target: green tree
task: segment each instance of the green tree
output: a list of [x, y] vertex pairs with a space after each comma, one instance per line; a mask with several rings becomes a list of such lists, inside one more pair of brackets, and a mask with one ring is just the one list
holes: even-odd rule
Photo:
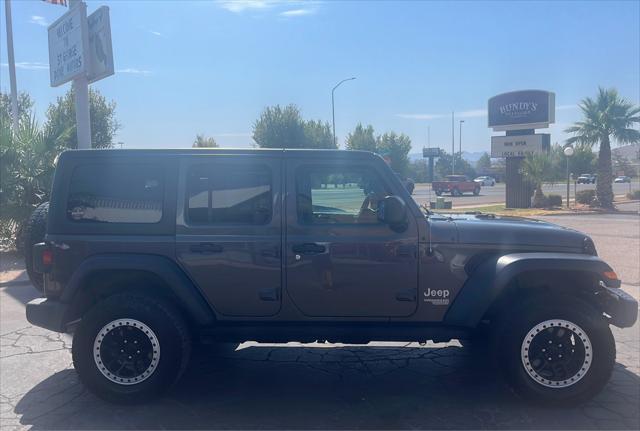
[[551, 159], [549, 155], [543, 153], [539, 154], [528, 155], [523, 161], [521, 167], [521, 174], [534, 186], [533, 207], [541, 207], [545, 206], [545, 198], [542, 189], [542, 185], [548, 177], [551, 170]]
[[306, 148], [329, 149], [335, 149], [336, 146], [333, 140], [332, 128], [328, 122], [310, 120], [304, 122], [304, 140]]
[[[18, 95], [18, 102], [19, 122], [26, 121], [30, 121], [32, 110], [34, 105], [33, 101], [28, 93], [23, 92]], [[11, 103], [11, 98], [9, 93], [0, 93], [0, 116], [2, 117], [2, 121], [12, 122]]]
[[213, 137], [208, 137], [203, 134], [197, 134], [195, 139], [192, 145], [193, 148], [217, 148], [218, 144], [216, 142]]
[[480, 157], [476, 163], [476, 169], [478, 172], [485, 173], [489, 170], [491, 169], [491, 159], [488, 153], [484, 152], [481, 157]]
[[283, 108], [278, 105], [265, 108], [261, 114], [259, 119], [254, 123], [253, 132], [253, 138], [257, 145], [262, 148], [303, 148], [305, 143], [304, 139], [305, 137], [304, 122], [301, 117], [299, 108], [292, 104]]
[[408, 176], [418, 183], [423, 183], [427, 182], [428, 176], [428, 172], [427, 161], [424, 159], [421, 159], [410, 162], [408, 171]]
[[365, 128], [360, 122], [353, 131], [348, 134], [346, 142], [346, 148], [349, 150], [361, 150], [375, 152], [377, 151], [377, 144], [373, 128], [370, 124]]
[[[90, 89], [89, 93], [92, 148], [111, 148], [113, 144], [113, 139], [120, 126], [115, 117], [116, 105], [114, 101], [109, 102], [98, 90]], [[52, 134], [58, 136], [65, 148], [73, 149], [77, 148], [77, 139], [74, 94], [72, 88], [63, 96], [57, 98], [56, 102], [49, 105], [46, 114], [47, 119], [46, 126]]]
[[475, 178], [476, 172], [469, 162], [460, 157], [459, 153], [455, 153], [454, 158], [449, 154], [442, 154], [435, 163], [435, 172], [437, 177], [442, 178], [452, 174], [452, 162], [455, 158], [455, 174], [464, 175], [471, 179]]
[[595, 99], [588, 97], [581, 101], [580, 106], [583, 116], [583, 120], [578, 122], [564, 131], [574, 135], [566, 141], [570, 144], [575, 143], [587, 146], [599, 145], [599, 152], [597, 169], [598, 177], [596, 188], [597, 201], [600, 206], [607, 208], [613, 207], [611, 146], [612, 139], [619, 144], [631, 144], [640, 142], [640, 132], [633, 128], [635, 123], [640, 122], [640, 107], [634, 105], [621, 97], [615, 89], [609, 89], [599, 88], [598, 93]]
[[409, 163], [408, 154], [411, 149], [411, 140], [407, 135], [403, 134], [398, 135], [394, 132], [390, 132], [382, 135], [377, 138], [377, 152], [381, 155], [389, 157], [392, 169], [397, 172], [404, 175], [407, 173]]

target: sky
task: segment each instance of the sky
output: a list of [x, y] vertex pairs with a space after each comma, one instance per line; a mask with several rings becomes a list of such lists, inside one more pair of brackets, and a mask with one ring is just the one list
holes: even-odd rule
[[[356, 76], [335, 91], [336, 131], [341, 148], [347, 135], [360, 122], [373, 125], [377, 133], [392, 131], [410, 136], [414, 154], [426, 146], [429, 129], [430, 145], [451, 151], [451, 112], [455, 110], [455, 146], [459, 145], [459, 120], [463, 120], [462, 147], [467, 152], [490, 151], [491, 130], [487, 128], [486, 103], [492, 95], [520, 89], [544, 89], [556, 93], [556, 124], [542, 132], [551, 133], [552, 143], [565, 140], [564, 128], [580, 119], [579, 100], [596, 94], [598, 86], [617, 88], [624, 97], [637, 104], [640, 100], [640, 2], [588, 1], [482, 2], [287, 1], [267, 0], [237, 1], [88, 1], [88, 14], [104, 4], [110, 8], [115, 74], [91, 85], [117, 104], [116, 116], [122, 127], [115, 139], [127, 148], [170, 148], [189, 147], [198, 133], [213, 136], [221, 146], [250, 147], [253, 124], [267, 105], [295, 103], [305, 118], [331, 122], [331, 88], [342, 79]], [[70, 89], [70, 83], [54, 88], [49, 86], [47, 26], [66, 12], [66, 8], [36, 0], [12, 0], [12, 9], [18, 89], [34, 97], [38, 118], [43, 119], [47, 105]], [[0, 13], [0, 89], [9, 92], [4, 3]]]

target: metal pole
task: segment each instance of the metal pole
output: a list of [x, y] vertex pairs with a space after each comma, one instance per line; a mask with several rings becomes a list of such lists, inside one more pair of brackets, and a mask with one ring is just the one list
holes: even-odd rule
[[462, 141], [462, 133], [461, 135], [462, 127], [462, 123], [464, 123], [464, 120], [460, 120], [459, 123], [459, 155], [462, 163], [462, 151], [461, 147]]
[[337, 146], [336, 138], [335, 125], [335, 113], [334, 94], [335, 90], [343, 83], [347, 81], [356, 79], [356, 77], [350, 77], [352, 78], [348, 78], [341, 81], [333, 87], [332, 92], [332, 122], [333, 138], [334, 146], [338, 147]]
[[11, 104], [13, 127], [13, 133], [16, 134], [18, 130], [19, 124], [18, 99], [15, 67], [15, 63], [13, 41], [12, 27], [11, 4], [11, 0], [5, 0], [5, 13], [6, 23], [7, 45], [8, 64], [9, 68], [11, 97]]
[[430, 125], [428, 125], [427, 130], [427, 147], [430, 148]]
[[[73, 80], [73, 87], [75, 98], [76, 118], [76, 122], [78, 149], [88, 149], [92, 147], [91, 140], [90, 112], [89, 105], [89, 94], [88, 81], [85, 73]], [[77, 7], [82, 7], [85, 9], [81, 23], [83, 36], [83, 59], [87, 65], [89, 56], [87, 21], [86, 18], [86, 5], [80, 0], [69, 0], [69, 9]]]
[[566, 170], [567, 180], [566, 199], [566, 207], [568, 208], [570, 207], [569, 203], [570, 195], [570, 181], [569, 162], [569, 156], [565, 156], [566, 158]]
[[454, 128], [454, 111], [452, 111], [452, 137], [452, 175], [455, 174], [455, 147]]

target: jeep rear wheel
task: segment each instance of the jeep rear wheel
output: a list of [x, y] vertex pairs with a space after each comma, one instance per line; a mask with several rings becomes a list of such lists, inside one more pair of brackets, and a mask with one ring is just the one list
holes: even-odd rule
[[572, 405], [587, 400], [599, 392], [609, 380], [615, 363], [615, 342], [607, 323], [597, 310], [575, 298], [553, 297], [542, 301], [535, 301], [518, 310], [502, 325], [502, 329], [493, 342], [499, 350], [499, 363], [506, 364], [505, 372], [509, 382], [516, 392], [528, 399], [550, 404]]
[[191, 348], [191, 341], [186, 323], [177, 311], [168, 303], [162, 300], [137, 294], [118, 294], [110, 297], [96, 304], [82, 319], [74, 336], [72, 350], [74, 365], [83, 383], [98, 396], [109, 401], [119, 403], [138, 403], [147, 401], [161, 394], [178, 380], [187, 365]]

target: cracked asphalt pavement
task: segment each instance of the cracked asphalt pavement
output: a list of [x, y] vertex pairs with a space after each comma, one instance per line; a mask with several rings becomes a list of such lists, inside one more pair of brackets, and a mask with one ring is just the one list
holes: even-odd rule
[[[293, 343], [278, 345], [244, 343], [236, 351], [223, 353], [203, 350], [196, 351], [187, 372], [175, 388], [163, 399], [145, 405], [117, 406], [103, 402], [84, 389], [72, 367], [70, 350], [72, 337], [29, 326], [24, 316], [24, 304], [38, 295], [26, 282], [19, 260], [15, 256], [3, 254], [0, 284], [0, 425], [2, 429], [142, 429], [157, 428], [273, 429], [290, 428], [319, 429], [338, 428], [393, 429], [404, 428], [469, 429], [640, 429], [640, 330], [638, 325], [624, 330], [613, 328], [618, 351], [613, 377], [602, 393], [583, 405], [573, 408], [547, 408], [529, 404], [515, 397], [490, 368], [455, 341], [437, 344], [372, 343], [368, 346]], [[602, 216], [555, 217], [553, 222], [580, 229], [592, 235], [599, 249], [612, 266], [628, 276], [623, 288], [637, 298], [640, 282], [637, 278], [640, 255], [640, 217], [629, 215]], [[624, 244], [619, 253], [615, 244]]]

